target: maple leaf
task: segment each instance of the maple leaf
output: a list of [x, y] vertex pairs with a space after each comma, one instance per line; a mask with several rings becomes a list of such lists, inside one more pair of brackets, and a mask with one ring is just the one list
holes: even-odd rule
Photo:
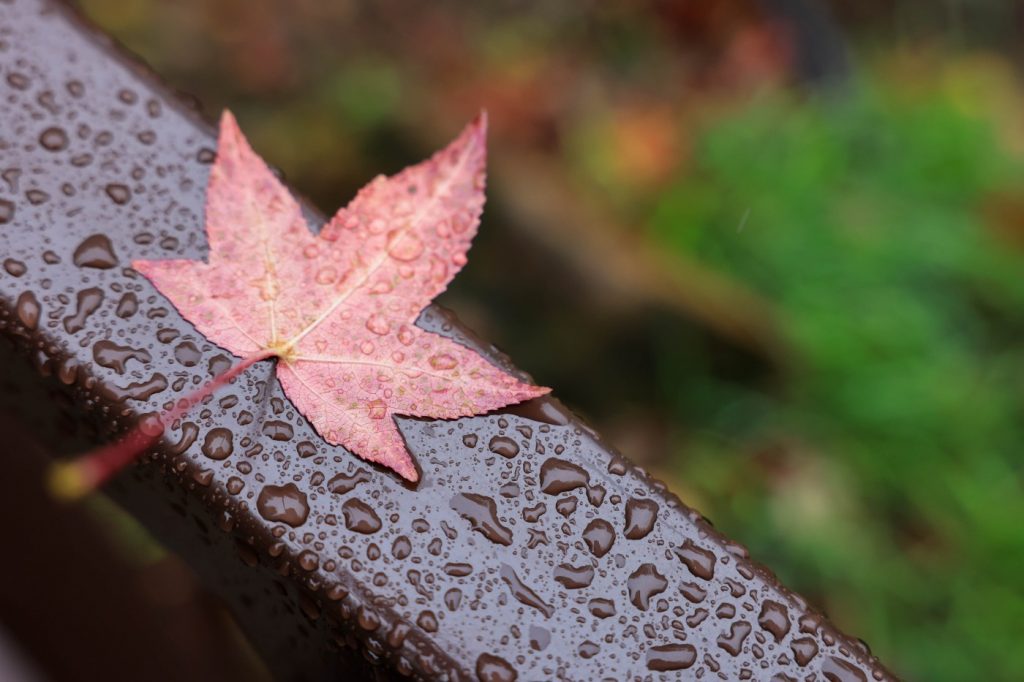
[[209, 260], [139, 260], [132, 263], [208, 339], [242, 358], [278, 357], [276, 374], [286, 394], [326, 441], [390, 468], [412, 482], [419, 476], [392, 416], [396, 415], [447, 419], [478, 414], [545, 394], [551, 389], [525, 384], [494, 366], [472, 350], [415, 326], [414, 321], [466, 263], [466, 254], [477, 229], [484, 201], [486, 116], [482, 113], [454, 142], [428, 160], [391, 177], [377, 176], [315, 236], [305, 222], [299, 204], [249, 146], [229, 111], [221, 119], [217, 157], [210, 175], [205, 205]]

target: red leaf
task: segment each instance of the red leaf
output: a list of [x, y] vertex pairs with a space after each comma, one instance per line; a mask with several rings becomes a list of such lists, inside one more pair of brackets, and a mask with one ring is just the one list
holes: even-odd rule
[[549, 389], [522, 383], [465, 347], [413, 325], [421, 310], [449, 284], [463, 265], [483, 207], [486, 118], [481, 114], [453, 143], [427, 161], [389, 178], [377, 177], [315, 237], [310, 231], [295, 200], [251, 149], [230, 112], [223, 113], [218, 154], [210, 176], [205, 213], [210, 262], [183, 260], [133, 262], [196, 328], [215, 343], [244, 358], [268, 349], [278, 355], [277, 374], [286, 393], [325, 440], [390, 468], [413, 482], [419, 478], [392, 416], [403, 415], [448, 419], [481, 413], [548, 393]]

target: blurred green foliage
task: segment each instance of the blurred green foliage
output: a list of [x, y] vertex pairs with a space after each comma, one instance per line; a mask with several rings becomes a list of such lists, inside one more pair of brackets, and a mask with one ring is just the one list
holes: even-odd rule
[[897, 86], [868, 86], [860, 92], [818, 102], [771, 97], [713, 123], [698, 137], [692, 167], [660, 198], [649, 228], [654, 239], [739, 278], [774, 303], [793, 350], [792, 364], [771, 387], [723, 378], [666, 348], [660, 373], [680, 418], [695, 428], [679, 446], [678, 479], [703, 497], [702, 510], [791, 584], [842, 614], [847, 629], [886, 642], [884, 659], [909, 677], [922, 680], [1013, 679], [1024, 669], [1024, 585], [1020, 573], [1024, 560], [1024, 271], [1021, 251], [996, 235], [981, 209], [999, 193], [1024, 187], [1020, 164], [1000, 146], [990, 121], [963, 109], [954, 95], [940, 89], [908, 95]]

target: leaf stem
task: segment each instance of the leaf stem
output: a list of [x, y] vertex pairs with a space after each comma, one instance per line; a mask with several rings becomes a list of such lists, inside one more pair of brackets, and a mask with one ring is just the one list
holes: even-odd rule
[[245, 357], [207, 383], [175, 402], [174, 406], [160, 413], [156, 419], [143, 419], [118, 441], [97, 448], [81, 455], [72, 460], [52, 463], [48, 476], [48, 486], [52, 494], [61, 499], [70, 501], [79, 499], [95, 490], [128, 464], [155, 445], [164, 433], [166, 427], [185, 415], [189, 410], [256, 363], [279, 355], [279, 350], [265, 349]]

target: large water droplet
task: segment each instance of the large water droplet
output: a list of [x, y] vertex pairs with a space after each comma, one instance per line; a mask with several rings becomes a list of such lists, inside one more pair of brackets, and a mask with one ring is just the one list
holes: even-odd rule
[[263, 488], [257, 500], [257, 508], [260, 514], [266, 519], [273, 522], [282, 522], [294, 527], [302, 525], [308, 516], [309, 508], [306, 497], [292, 482], [282, 486], [268, 485]]
[[118, 261], [109, 238], [102, 234], [93, 234], [82, 241], [76, 248], [73, 255], [73, 261], [76, 266], [101, 269], [110, 269], [117, 265]]
[[502, 564], [500, 571], [500, 575], [502, 579], [508, 586], [512, 594], [518, 601], [539, 611], [547, 617], [550, 618], [554, 611], [553, 607], [545, 602], [530, 588], [521, 581], [512, 567], [506, 564]]
[[659, 506], [654, 500], [643, 498], [631, 498], [626, 502], [625, 515], [625, 523], [624, 534], [626, 538], [632, 540], [641, 539], [650, 533], [656, 523]]
[[208, 457], [215, 460], [223, 460], [230, 456], [233, 452], [233, 435], [231, 431], [222, 427], [216, 427], [207, 432], [202, 448], [203, 453]]
[[696, 648], [687, 644], [669, 644], [650, 647], [647, 653], [647, 667], [651, 670], [661, 672], [688, 669], [695, 663], [697, 656]]
[[503, 525], [498, 518], [495, 501], [488, 497], [471, 493], [462, 493], [451, 498], [450, 504], [453, 509], [470, 522], [472, 529], [479, 532], [492, 542], [504, 545], [510, 545], [512, 541], [512, 531]]
[[66, 148], [68, 144], [68, 138], [67, 134], [62, 128], [56, 127], [50, 127], [42, 131], [39, 139], [41, 146], [47, 150], [53, 152], [60, 151]]
[[627, 580], [627, 587], [630, 600], [638, 609], [647, 610], [650, 598], [662, 592], [667, 588], [668, 582], [657, 570], [653, 564], [645, 563], [632, 573]]
[[372, 507], [357, 498], [350, 498], [343, 503], [342, 510], [345, 520], [345, 524], [348, 529], [363, 534], [371, 534], [379, 531], [382, 526], [381, 520]]

